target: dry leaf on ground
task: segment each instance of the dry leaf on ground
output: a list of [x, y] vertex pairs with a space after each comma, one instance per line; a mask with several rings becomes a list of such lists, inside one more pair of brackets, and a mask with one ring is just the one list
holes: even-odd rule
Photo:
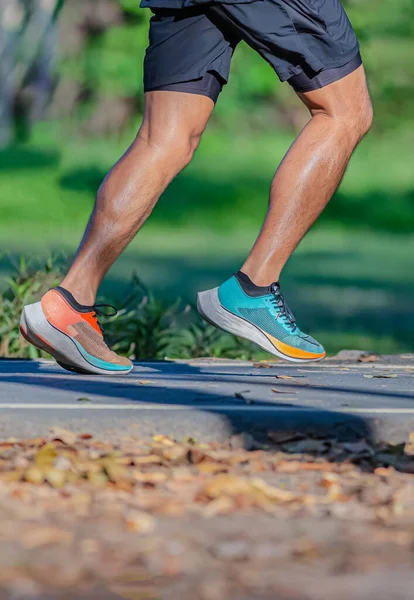
[[358, 362], [365, 363], [369, 363], [376, 362], [377, 360], [377, 355], [373, 354], [363, 354], [358, 358]]
[[77, 434], [67, 430], [60, 427], [51, 427], [50, 431], [52, 439], [61, 441], [69, 446], [74, 445], [78, 437]]

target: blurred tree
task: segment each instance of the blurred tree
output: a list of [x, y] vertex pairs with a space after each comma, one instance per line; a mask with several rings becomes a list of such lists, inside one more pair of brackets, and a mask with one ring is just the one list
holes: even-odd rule
[[[142, 61], [147, 43], [149, 11], [139, 9], [139, 0], [66, 0], [57, 26], [55, 18], [63, 0], [0, 0], [1, 15], [0, 20], [0, 144], [10, 139], [13, 133], [13, 113], [17, 112], [25, 126], [22, 130], [28, 130], [32, 122], [44, 115], [45, 107], [52, 96], [49, 114], [52, 118], [76, 121], [82, 131], [89, 135], [111, 135], [126, 128], [143, 107]], [[414, 0], [342, 0], [359, 37], [375, 108], [377, 131], [399, 126], [403, 122], [408, 126], [414, 122], [414, 105], [411, 100], [414, 89], [414, 63], [412, 56], [414, 29]], [[277, 128], [299, 129], [306, 115], [288, 86], [281, 86], [270, 67], [243, 43], [239, 45], [232, 64], [231, 82], [220, 99], [213, 118], [229, 129], [245, 127], [258, 130], [268, 128], [271, 123]], [[54, 64], [56, 55], [58, 57], [56, 74]]]
[[0, 96], [0, 146], [11, 140], [16, 124], [18, 136], [25, 137], [32, 124], [43, 116], [53, 88], [52, 81], [52, 66], [56, 51], [56, 18], [63, 0], [0, 0], [0, 70], [2, 86]]

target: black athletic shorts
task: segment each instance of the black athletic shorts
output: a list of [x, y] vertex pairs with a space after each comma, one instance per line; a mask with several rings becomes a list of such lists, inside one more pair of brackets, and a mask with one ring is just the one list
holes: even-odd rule
[[289, 81], [296, 91], [305, 92], [320, 88], [340, 79], [353, 71], [361, 65], [358, 42], [348, 18], [339, 0], [214, 0], [142, 0], [141, 7], [150, 7], [154, 14], [150, 22], [149, 41], [144, 64], [144, 91], [161, 90], [185, 91], [209, 96], [215, 101], [222, 87], [228, 80], [232, 55], [238, 43], [243, 39], [273, 67], [281, 81]]

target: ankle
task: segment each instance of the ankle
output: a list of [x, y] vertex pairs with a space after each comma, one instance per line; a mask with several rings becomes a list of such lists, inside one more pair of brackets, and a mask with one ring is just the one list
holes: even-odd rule
[[86, 306], [94, 306], [96, 299], [96, 293], [91, 287], [87, 287], [83, 284], [78, 284], [75, 282], [70, 281], [70, 279], [66, 278], [61, 282], [60, 286], [69, 292], [79, 304]]
[[248, 267], [243, 266], [239, 272], [246, 277], [248, 277], [251, 283], [258, 287], [269, 287], [272, 283], [280, 281], [279, 280], [280, 273], [275, 271], [270, 272], [272, 273], [265, 272], [261, 272], [261, 270], [253, 270]]

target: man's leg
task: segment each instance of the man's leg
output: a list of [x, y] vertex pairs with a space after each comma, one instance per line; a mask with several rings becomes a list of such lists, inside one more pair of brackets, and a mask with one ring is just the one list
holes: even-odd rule
[[128, 373], [133, 366], [130, 360], [111, 351], [105, 343], [96, 315], [95, 298], [98, 287], [106, 272], [131, 240], [149, 215], [160, 195], [171, 180], [190, 161], [215, 102], [209, 97], [193, 93], [155, 91], [147, 94], [144, 121], [135, 141], [109, 174], [100, 188], [88, 226], [72, 267], [60, 286], [47, 292], [39, 302], [25, 307], [21, 319], [21, 332], [26, 339], [35, 346], [52, 354], [60, 365], [69, 370], [83, 373], [112, 374]]
[[82, 241], [74, 261], [61, 286], [70, 292], [80, 304], [93, 305], [99, 285], [107, 271], [133, 238], [153, 209], [160, 196], [172, 179], [190, 162], [214, 106], [212, 99], [206, 96], [176, 92], [157, 91], [147, 93], [143, 123], [136, 138], [128, 150], [107, 175], [97, 194], [95, 205]]
[[198, 299], [198, 309], [206, 320], [234, 334], [250, 340], [276, 356], [296, 362], [321, 360], [325, 355], [324, 349], [317, 341], [300, 330], [281, 293], [278, 281], [282, 268], [303, 236], [327, 204], [341, 180], [353, 150], [370, 127], [372, 118], [372, 110], [366, 84], [363, 66], [334, 83], [314, 91], [298, 94], [311, 112], [311, 119], [290, 149], [280, 166], [273, 181], [267, 217], [257, 240], [241, 271], [217, 288], [200, 293]]
[[278, 280], [283, 267], [301, 239], [323, 210], [340, 183], [353, 151], [359, 142], [369, 129], [372, 121], [372, 110], [363, 65], [343, 79], [315, 91], [298, 94], [311, 113], [311, 119], [289, 150], [279, 167], [272, 183], [269, 207], [265, 222], [249, 256], [241, 269], [257, 286], [266, 286]]

